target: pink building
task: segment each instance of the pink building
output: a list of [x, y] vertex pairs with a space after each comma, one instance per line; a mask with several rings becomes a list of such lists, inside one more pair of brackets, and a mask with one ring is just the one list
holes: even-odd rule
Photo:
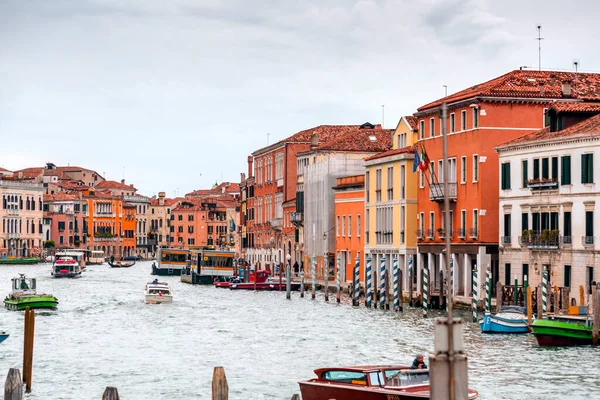
[[87, 200], [83, 199], [81, 193], [73, 194], [68, 194], [63, 192], [59, 192], [54, 194], [44, 195], [44, 215], [45, 223], [50, 228], [46, 230], [44, 240], [54, 240], [56, 248], [86, 248], [87, 239], [85, 234], [87, 234], [87, 229], [85, 216], [87, 211]]

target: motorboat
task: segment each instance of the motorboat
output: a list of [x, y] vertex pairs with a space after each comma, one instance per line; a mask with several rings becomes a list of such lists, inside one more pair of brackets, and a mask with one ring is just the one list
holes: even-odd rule
[[479, 318], [479, 322], [482, 333], [529, 333], [527, 313], [525, 307], [515, 306], [503, 306], [496, 314], [486, 313], [484, 316]]
[[[270, 276], [270, 271], [266, 270], [261, 270], [250, 274], [250, 281], [248, 282], [230, 283], [229, 288], [233, 290], [250, 290], [273, 291], [285, 291], [287, 282], [286, 277], [278, 277]], [[296, 291], [300, 290], [301, 282], [291, 281], [290, 286], [292, 291]]]
[[[333, 399], [354, 400], [421, 400], [430, 398], [429, 369], [412, 369], [408, 366], [391, 366], [358, 366], [335, 368], [322, 368], [314, 371], [317, 377], [306, 381], [299, 382], [301, 393], [303, 400], [329, 400]], [[479, 399], [479, 393], [472, 389], [468, 389], [467, 399]]]
[[9, 334], [5, 333], [7, 332], [1, 331], [0, 332], [0, 343], [1, 343], [9, 337]]
[[57, 307], [58, 301], [52, 294], [39, 294], [36, 290], [36, 278], [28, 278], [23, 274], [19, 274], [19, 276], [11, 279], [12, 285], [12, 292], [5, 298], [4, 303], [6, 308], [12, 310], [25, 310], [28, 306], [30, 309], [41, 308], [46, 308], [53, 309]]
[[216, 288], [229, 288], [231, 284], [236, 283], [234, 284], [242, 283], [242, 281], [239, 277], [235, 276], [233, 277], [221, 277], [215, 278], [214, 282], [213, 283]]
[[170, 287], [168, 283], [164, 282], [158, 282], [158, 280], [154, 280], [153, 282], [147, 283], [144, 291], [146, 304], [152, 304], [171, 303], [173, 295]]
[[590, 345], [594, 345], [593, 319], [593, 315], [578, 316], [566, 315], [547, 315], [542, 319], [536, 319], [530, 326], [539, 346], [569, 346]]
[[51, 275], [57, 278], [65, 277], [72, 278], [80, 277], [82, 272], [81, 266], [75, 258], [68, 255], [64, 255], [57, 253], [56, 258], [53, 264], [52, 271]]
[[101, 250], [92, 250], [91, 252], [90, 250], [89, 258], [87, 263], [90, 265], [99, 265], [104, 264], [106, 258], [104, 252]]

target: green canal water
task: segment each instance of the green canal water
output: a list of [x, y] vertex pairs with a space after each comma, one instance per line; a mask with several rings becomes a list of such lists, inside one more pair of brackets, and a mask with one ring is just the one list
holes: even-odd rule
[[[210, 399], [212, 374], [214, 366], [224, 366], [229, 384], [231, 399], [287, 399], [299, 391], [297, 381], [313, 377], [313, 369], [326, 366], [361, 364], [411, 363], [416, 353], [430, 353], [433, 349], [433, 318], [423, 319], [419, 310], [409, 310], [402, 314], [364, 309], [353, 309], [345, 298], [341, 305], [324, 302], [322, 297], [301, 299], [296, 292], [288, 302], [284, 293], [237, 291], [182, 284], [177, 277], [166, 277], [174, 292], [174, 303], [169, 305], [145, 305], [143, 299], [144, 284], [151, 280], [151, 262], [140, 262], [130, 269], [112, 269], [106, 265], [89, 267], [78, 280], [55, 279], [50, 276], [50, 264], [12, 266], [0, 265], [0, 293], [2, 297], [10, 291], [10, 278], [21, 272], [38, 278], [38, 291], [54, 294], [59, 300], [58, 311], [37, 313], [33, 371], [33, 391], [26, 399], [73, 400], [99, 400], [106, 386], [116, 386], [122, 399]], [[467, 323], [464, 334], [469, 363], [469, 386], [479, 391], [482, 399], [583, 399], [600, 398], [600, 348], [539, 348], [531, 335], [482, 335], [475, 324]], [[0, 329], [12, 334], [0, 347], [0, 381], [3, 382], [10, 367], [21, 367], [23, 344], [23, 312], [0, 309]], [[470, 314], [460, 314], [469, 320]]]

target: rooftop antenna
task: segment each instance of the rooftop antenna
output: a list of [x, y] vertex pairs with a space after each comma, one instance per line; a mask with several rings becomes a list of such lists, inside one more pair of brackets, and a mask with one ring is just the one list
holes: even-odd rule
[[447, 85], [443, 85], [443, 86], [445, 90], [445, 97], [449, 96], [448, 95], [447, 92], [448, 94], [448, 87]]
[[382, 109], [382, 129], [384, 128], [385, 112], [385, 105], [381, 105]]
[[541, 37], [541, 25], [539, 25], [537, 26], [538, 32], [538, 37], [535, 39], [538, 40], [538, 65], [540, 72], [541, 70], [541, 42], [544, 38]]
[[575, 72], [577, 73], [578, 71], [578, 67], [579, 61], [575, 60], [577, 61], [573, 61], [573, 64], [575, 68]]
[[270, 133], [267, 133], [267, 144], [268, 146], [269, 142]]
[[519, 67], [519, 70], [524, 70], [522, 69], [530, 68], [528, 66], [524, 65], [523, 65]]

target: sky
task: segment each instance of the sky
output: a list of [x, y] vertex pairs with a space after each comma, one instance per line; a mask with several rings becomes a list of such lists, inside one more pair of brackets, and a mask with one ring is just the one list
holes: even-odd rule
[[108, 179], [133, 183], [141, 194], [150, 196], [164, 190], [170, 198], [223, 181], [239, 182], [241, 173], [247, 171], [247, 156], [254, 151], [310, 127], [326, 124], [384, 123], [385, 128], [394, 128], [401, 116], [413, 114], [418, 107], [445, 95], [445, 84], [449, 94], [524, 66], [538, 69], [537, 25], [542, 25], [542, 69], [573, 70], [573, 61], [579, 61], [579, 71], [600, 72], [600, 53], [595, 51], [600, 2], [588, 0], [561, 1], [413, 0], [0, 0], [0, 166], [12, 170], [46, 164], [75, 165], [95, 170]]

